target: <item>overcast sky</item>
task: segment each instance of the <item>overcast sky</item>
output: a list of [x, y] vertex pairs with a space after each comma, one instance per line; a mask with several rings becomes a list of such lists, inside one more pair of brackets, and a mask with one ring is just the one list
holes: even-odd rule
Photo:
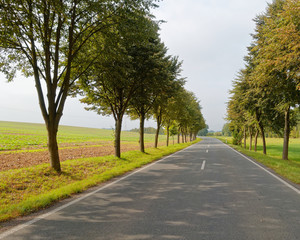
[[[225, 122], [226, 106], [228, 99], [228, 92], [231, 87], [231, 83], [239, 69], [244, 66], [243, 57], [251, 41], [250, 33], [253, 33], [254, 25], [253, 18], [258, 14], [264, 12], [267, 5], [266, 0], [165, 0], [159, 3], [160, 7], [152, 12], [158, 19], [162, 19], [167, 22], [161, 25], [161, 38], [169, 49], [169, 54], [176, 55], [183, 61], [183, 69], [182, 76], [187, 78], [186, 88], [195, 93], [201, 103], [203, 115], [210, 129], [216, 131], [221, 130]], [[0, 120], [9, 121], [32, 122], [43, 123], [33, 79], [27, 79], [20, 76], [13, 82], [7, 83], [4, 76], [0, 74]], [[105, 128], [115, 127], [112, 117], [102, 117], [93, 112], [84, 111], [84, 106], [76, 99], [68, 98], [61, 124], [66, 125]], [[138, 122], [125, 118], [122, 129], [129, 129], [138, 127]], [[149, 121], [145, 126], [155, 126], [154, 121]]]

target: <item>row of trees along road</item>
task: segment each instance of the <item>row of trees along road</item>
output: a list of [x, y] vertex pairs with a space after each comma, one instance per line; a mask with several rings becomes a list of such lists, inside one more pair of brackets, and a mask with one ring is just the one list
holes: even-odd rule
[[[154, 0], [106, 0], [102, 1], [80, 0], [42, 0], [35, 1], [29, 0], [0, 0], [0, 70], [5, 73], [9, 81], [13, 80], [17, 71], [22, 72], [26, 77], [32, 76], [35, 82], [41, 111], [48, 131], [48, 145], [51, 167], [57, 171], [61, 172], [57, 140], [57, 134], [65, 103], [68, 96], [81, 94], [83, 97], [81, 101], [89, 105], [88, 109], [96, 111], [100, 114], [112, 114], [115, 120], [115, 155], [120, 157], [120, 138], [123, 115], [128, 114], [133, 118], [139, 118], [141, 122], [140, 150], [144, 152], [143, 131], [144, 120], [154, 115], [158, 121], [158, 128], [167, 121], [166, 126], [177, 125], [182, 133], [196, 133], [204, 122], [199, 103], [192, 93], [187, 92], [184, 88], [184, 80], [180, 78], [181, 64], [177, 57], [167, 56], [167, 50], [158, 35], [159, 25], [151, 14], [151, 9], [157, 7]], [[178, 117], [179, 108], [185, 104], [189, 107], [185, 110], [192, 116]], [[178, 99], [185, 94], [190, 98]]]
[[250, 136], [250, 150], [252, 147], [252, 136], [255, 135], [255, 150], [258, 136], [260, 134], [263, 140], [263, 151], [266, 155], [266, 142], [265, 135], [266, 129], [270, 130], [284, 137], [282, 159], [288, 159], [288, 149], [290, 132], [292, 128], [296, 123], [295, 118], [295, 110], [299, 108], [300, 100], [300, 20], [299, 16], [300, 8], [300, 1], [296, 0], [274, 0], [267, 8], [263, 14], [257, 16], [255, 20], [256, 25], [255, 32], [252, 36], [253, 40], [251, 45], [248, 49], [248, 54], [245, 58], [245, 67], [241, 70], [233, 83], [233, 87], [227, 109], [227, 116], [236, 144], [240, 143], [244, 137], [244, 143], [246, 148], [246, 137]]

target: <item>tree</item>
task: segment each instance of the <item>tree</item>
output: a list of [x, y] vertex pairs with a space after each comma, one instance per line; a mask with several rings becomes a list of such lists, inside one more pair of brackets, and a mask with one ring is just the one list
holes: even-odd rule
[[[174, 136], [178, 134], [178, 130], [177, 127], [173, 121], [173, 124], [170, 125], [169, 130], [169, 134], [173, 139], [173, 146], [174, 144]], [[167, 139], [167, 147], [169, 142]]]
[[[173, 143], [174, 141], [174, 135], [175, 135], [179, 134], [177, 128], [178, 128], [176, 120], [177, 109], [176, 92], [173, 96], [165, 100], [165, 102], [161, 104], [163, 104], [163, 110], [165, 111], [161, 111], [161, 115], [162, 123], [166, 130], [167, 138], [166, 144], [168, 147], [169, 143], [169, 137], [172, 136], [173, 136]], [[158, 141], [157, 139], [156, 142]]]
[[[50, 155], [51, 167], [59, 173], [61, 170], [58, 151], [57, 138], [58, 126], [63, 113], [65, 102], [72, 84], [84, 73], [85, 73], [94, 59], [92, 58], [87, 58], [88, 62], [82, 62], [81, 66], [76, 66], [77, 71], [74, 72], [74, 61], [78, 56], [82, 50], [93, 38], [95, 34], [101, 32], [108, 26], [113, 25], [112, 16], [123, 15], [130, 10], [134, 10], [145, 11], [153, 6], [153, 1], [140, 0], [116, 1], [96, 1], [84, 0], [80, 1], [74, 0], [63, 1], [59, 0], [39, 0], [35, 1], [29, 0], [18, 0], [14, 1], [6, 0], [0, 0], [0, 44], [1, 58], [0, 63], [1, 71], [4, 72], [10, 81], [14, 78], [16, 71], [20, 71], [26, 76], [33, 76], [35, 81], [40, 107], [46, 126], [48, 133], [48, 147]], [[43, 89], [43, 81], [47, 87]]]
[[181, 132], [182, 142], [187, 142], [187, 136], [190, 135], [190, 140], [194, 139], [199, 131], [205, 127], [205, 121], [202, 115], [200, 103], [193, 93], [188, 91], [182, 87], [177, 93], [175, 99], [176, 99], [175, 103], [176, 109], [175, 116], [174, 120], [176, 121], [178, 128], [178, 142], [180, 141], [179, 136]]
[[[133, 119], [140, 118], [140, 137], [139, 141], [140, 145], [140, 151], [144, 153], [144, 122], [146, 118], [150, 117], [150, 113], [158, 99], [166, 98], [168, 93], [167, 92], [171, 83], [174, 79], [170, 79], [170, 58], [172, 57], [166, 55], [167, 50], [166, 48], [157, 35], [150, 38], [148, 43], [145, 45], [135, 49], [134, 55], [135, 69], [135, 78], [138, 79], [137, 90], [131, 99], [128, 112]], [[157, 140], [160, 128], [161, 118], [159, 118], [156, 136]]]
[[207, 124], [206, 127], [200, 130], [198, 133], [199, 136], [207, 136], [209, 127]]
[[245, 93], [248, 87], [244, 77], [244, 72], [241, 70], [233, 83], [233, 88], [230, 92], [232, 95], [227, 105], [227, 120], [230, 121], [230, 129], [233, 133], [233, 143], [238, 145], [239, 143], [240, 145], [244, 134], [244, 145], [246, 145], [246, 140], [247, 116], [247, 112], [242, 103], [244, 100]]
[[128, 107], [130, 101], [136, 93], [140, 84], [137, 68], [137, 64], [142, 64], [137, 62], [136, 55], [137, 49], [143, 48], [149, 44], [149, 38], [157, 33], [158, 28], [155, 22], [143, 15], [131, 13], [126, 20], [122, 21], [118, 24], [114, 25], [107, 33], [98, 36], [98, 41], [89, 46], [97, 57], [89, 71], [82, 76], [78, 86], [83, 92], [85, 96], [81, 101], [91, 106], [85, 109], [95, 111], [99, 114], [106, 115], [113, 115], [115, 122], [115, 156], [121, 157], [121, 130], [123, 117]]
[[182, 62], [178, 62], [178, 57], [170, 57], [170, 56], [165, 59], [165, 81], [163, 82], [160, 90], [161, 92], [157, 97], [154, 102], [152, 110], [152, 114], [156, 121], [157, 125], [154, 148], [157, 148], [158, 144], [159, 131], [162, 125], [165, 125], [167, 133], [167, 147], [169, 144], [169, 128], [174, 116], [175, 108], [178, 107], [174, 105], [174, 97], [183, 86], [185, 82], [185, 78], [180, 78], [180, 74], [182, 70], [181, 68]]
[[225, 136], [231, 136], [232, 134], [229, 127], [229, 123], [225, 123], [223, 126], [222, 131], [222, 135]]

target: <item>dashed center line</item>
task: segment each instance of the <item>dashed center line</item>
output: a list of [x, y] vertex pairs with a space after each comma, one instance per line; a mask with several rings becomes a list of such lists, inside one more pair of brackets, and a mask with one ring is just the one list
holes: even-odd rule
[[205, 160], [204, 160], [201, 167], [201, 170], [204, 170], [206, 162]]

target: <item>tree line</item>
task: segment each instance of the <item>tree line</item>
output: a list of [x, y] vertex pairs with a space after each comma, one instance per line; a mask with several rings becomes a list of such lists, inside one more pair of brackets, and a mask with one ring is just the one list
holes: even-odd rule
[[6, 0], [0, 0], [0, 70], [5, 73], [8, 81], [12, 81], [19, 70], [27, 77], [32, 76], [35, 82], [40, 107], [46, 126], [48, 134], [48, 146], [51, 167], [57, 171], [61, 172], [57, 140], [57, 133], [67, 97], [72, 96], [81, 96], [81, 102], [87, 104], [86, 110], [96, 111], [99, 115], [113, 115], [115, 122], [115, 156], [121, 157], [120, 145], [122, 122], [125, 113], [133, 119], [140, 119], [140, 150], [144, 153], [144, 121], [152, 117], [157, 121], [157, 130], [155, 140], [155, 148], [158, 143], [159, 132], [162, 126], [166, 127], [168, 145], [170, 132], [175, 130], [182, 135], [182, 142], [195, 138], [198, 131], [205, 126], [200, 104], [195, 95], [184, 88], [185, 80], [180, 74], [182, 65], [177, 56], [172, 56], [167, 53], [167, 48], [161, 40], [159, 34], [159, 21], [151, 14], [151, 10], [157, 7], [155, 0], [107, 0], [101, 1], [79, 0], [18, 0], [14, 1]]
[[248, 48], [248, 54], [244, 57], [245, 67], [239, 71], [236, 78], [233, 82], [233, 88], [230, 92], [231, 96], [227, 106], [227, 118], [229, 121], [229, 127], [233, 134], [234, 144], [241, 144], [243, 138], [245, 148], [246, 146], [246, 138], [250, 138], [249, 148], [252, 149], [253, 136], [255, 151], [258, 137], [260, 135], [263, 141], [263, 153], [267, 154], [266, 141], [266, 131], [271, 131], [276, 134], [283, 137], [283, 148], [282, 159], [288, 159], [288, 150], [290, 134], [293, 128], [297, 123], [297, 112], [299, 108], [300, 100], [300, 20], [299, 16], [300, 8], [300, 1], [296, 0], [275, 0], [268, 5], [265, 12], [257, 16], [254, 20], [256, 25], [255, 32], [252, 36], [253, 40], [251, 44]]

